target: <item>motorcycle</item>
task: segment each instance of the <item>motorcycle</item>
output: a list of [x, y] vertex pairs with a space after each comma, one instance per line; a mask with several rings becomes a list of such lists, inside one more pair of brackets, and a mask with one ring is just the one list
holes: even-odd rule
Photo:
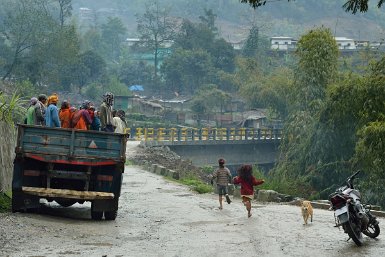
[[361, 171], [358, 171], [346, 179], [345, 185], [339, 188], [333, 193], [329, 197], [331, 204], [331, 209], [334, 210], [334, 214], [336, 225], [335, 227], [342, 227], [345, 233], [347, 233], [350, 238], [354, 241], [357, 246], [361, 246], [363, 243], [363, 234], [371, 238], [376, 238], [380, 233], [379, 223], [374, 215], [370, 212], [370, 205], [365, 205], [361, 203], [361, 193], [356, 189], [355, 189], [353, 184], [354, 180]]

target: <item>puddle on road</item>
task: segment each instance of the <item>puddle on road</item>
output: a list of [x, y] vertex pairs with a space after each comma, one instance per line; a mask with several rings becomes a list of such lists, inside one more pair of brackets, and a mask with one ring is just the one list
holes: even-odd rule
[[110, 243], [106, 243], [102, 242], [104, 243], [82, 243], [82, 245], [98, 246], [103, 246], [110, 247], [114, 245], [115, 244]]
[[260, 208], [264, 208], [267, 206], [261, 206], [263, 205], [259, 206], [251, 206], [251, 208], [256, 209]]
[[193, 196], [193, 194], [178, 194], [180, 195], [176, 195], [174, 196], [182, 197], [186, 197]]
[[130, 182], [123, 182], [122, 186], [123, 185], [128, 185], [130, 187], [140, 187], [144, 184], [146, 183], [142, 182], [136, 182], [132, 181]]
[[166, 193], [174, 193], [180, 191], [175, 189], [170, 189], [156, 188], [159, 192]]
[[65, 252], [61, 251], [63, 252], [59, 252], [59, 254], [66, 255], [81, 255], [81, 252], [69, 251], [63, 251]]
[[242, 224], [236, 224], [231, 221], [217, 220], [219, 221], [200, 221], [192, 222], [182, 223], [182, 225], [187, 226], [195, 226], [210, 225], [214, 225], [218, 224], [225, 225], [223, 224], [230, 225], [244, 225]]

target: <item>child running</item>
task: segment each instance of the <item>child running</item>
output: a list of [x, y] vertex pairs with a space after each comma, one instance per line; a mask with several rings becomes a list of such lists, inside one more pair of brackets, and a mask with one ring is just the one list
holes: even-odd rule
[[253, 186], [256, 186], [264, 183], [264, 180], [256, 179], [252, 174], [252, 166], [250, 165], [242, 165], [240, 169], [237, 171], [239, 172], [238, 176], [234, 177], [234, 184], [240, 184], [241, 186], [241, 195], [243, 204], [245, 205], [248, 212], [248, 216], [249, 218], [252, 216], [251, 211], [251, 201], [254, 197], [254, 190]]
[[230, 198], [228, 194], [228, 183], [231, 182], [231, 175], [230, 170], [226, 167], [225, 166], [225, 160], [221, 158], [221, 159], [218, 160], [219, 167], [213, 174], [211, 179], [211, 183], [213, 186], [213, 180], [216, 179], [217, 181], [217, 186], [219, 198], [219, 205], [220, 203], [219, 209], [222, 210], [223, 208], [222, 201], [222, 197], [225, 196], [226, 198], [227, 203], [230, 204], [231, 202]]

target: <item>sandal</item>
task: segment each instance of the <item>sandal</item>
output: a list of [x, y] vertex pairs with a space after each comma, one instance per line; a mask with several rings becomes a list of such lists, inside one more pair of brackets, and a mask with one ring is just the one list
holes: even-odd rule
[[227, 194], [226, 196], [226, 200], [229, 205], [231, 202], [230, 198]]

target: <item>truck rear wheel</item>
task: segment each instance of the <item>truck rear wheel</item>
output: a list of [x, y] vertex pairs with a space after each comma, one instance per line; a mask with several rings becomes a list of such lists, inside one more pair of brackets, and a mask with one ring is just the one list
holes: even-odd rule
[[91, 205], [91, 218], [94, 220], [101, 220], [103, 216], [103, 212], [101, 211], [94, 211], [94, 202], [92, 202]]
[[94, 220], [101, 220], [103, 216], [103, 212], [101, 212], [91, 211], [91, 218]]
[[105, 211], [104, 214], [106, 220], [115, 220], [117, 216], [117, 210], [113, 210], [115, 211]]
[[18, 196], [18, 195], [14, 193], [12, 197], [12, 212], [14, 213], [20, 211], [24, 212], [25, 208], [26, 207], [22, 208], [21, 207], [21, 206], [23, 202], [23, 198], [22, 196]]

